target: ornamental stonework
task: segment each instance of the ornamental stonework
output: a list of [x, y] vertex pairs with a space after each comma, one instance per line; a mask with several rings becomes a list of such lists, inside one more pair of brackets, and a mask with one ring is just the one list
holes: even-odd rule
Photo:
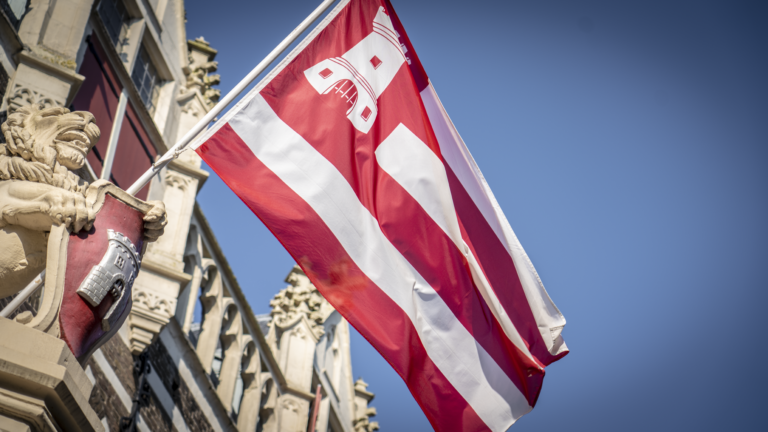
[[278, 293], [269, 303], [272, 308], [271, 315], [276, 324], [283, 326], [287, 325], [297, 319], [302, 315], [306, 316], [311, 324], [313, 330], [318, 336], [323, 334], [322, 326], [324, 319], [323, 306], [330, 306], [317, 290], [304, 273], [298, 266], [294, 267], [286, 279], [290, 285]]

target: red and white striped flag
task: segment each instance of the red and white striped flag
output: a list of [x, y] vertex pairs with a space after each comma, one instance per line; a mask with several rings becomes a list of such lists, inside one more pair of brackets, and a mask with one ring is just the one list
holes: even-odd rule
[[547, 294], [535, 270], [513, 232], [480, 171], [443, 108], [388, 0], [342, 0], [320, 25], [251, 92], [207, 132], [205, 141], [195, 150], [277, 237], [329, 302], [361, 332], [401, 376], [437, 431], [506, 430], [514, 421], [531, 410], [539, 394], [546, 366], [568, 353], [560, 334], [566, 321]]

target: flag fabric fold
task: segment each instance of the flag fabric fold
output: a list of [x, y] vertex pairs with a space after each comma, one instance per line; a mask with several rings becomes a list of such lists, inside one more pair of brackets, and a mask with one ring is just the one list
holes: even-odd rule
[[504, 430], [534, 407], [541, 388], [545, 367], [568, 353], [560, 333], [566, 321], [549, 296], [475, 162], [444, 109], [390, 3], [385, 0], [344, 0], [256, 87], [208, 131], [196, 151], [276, 236], [328, 301], [381, 353], [403, 379], [436, 431]]

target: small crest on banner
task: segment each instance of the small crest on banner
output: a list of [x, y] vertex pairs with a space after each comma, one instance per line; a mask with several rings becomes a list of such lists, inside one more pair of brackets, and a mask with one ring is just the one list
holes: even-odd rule
[[101, 180], [90, 185], [86, 193], [86, 201], [94, 210], [96, 216], [92, 229], [73, 233], [59, 226], [51, 230], [48, 246], [49, 254], [41, 309], [35, 326], [45, 331], [58, 333], [81, 363], [87, 361], [91, 354], [116, 333], [130, 313], [132, 301], [132, 287], [139, 273], [144, 245], [144, 216], [152, 209], [153, 205], [137, 199], [111, 183]]

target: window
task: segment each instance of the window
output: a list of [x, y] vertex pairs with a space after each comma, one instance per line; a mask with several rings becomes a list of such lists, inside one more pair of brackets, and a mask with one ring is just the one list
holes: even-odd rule
[[153, 115], [159, 95], [159, 90], [160, 78], [155, 67], [152, 63], [146, 49], [142, 46], [137, 57], [132, 74], [132, 79], [138, 90], [142, 100], [149, 111]]
[[102, 0], [99, 5], [98, 10], [101, 18], [114, 45], [120, 50], [121, 41], [125, 38], [127, 31], [127, 25], [130, 17], [124, 5], [122, 0]]
[[26, 12], [28, 6], [29, 0], [0, 0], [0, 6], [3, 10], [10, 21], [14, 28], [18, 30], [21, 21], [23, 17]]

